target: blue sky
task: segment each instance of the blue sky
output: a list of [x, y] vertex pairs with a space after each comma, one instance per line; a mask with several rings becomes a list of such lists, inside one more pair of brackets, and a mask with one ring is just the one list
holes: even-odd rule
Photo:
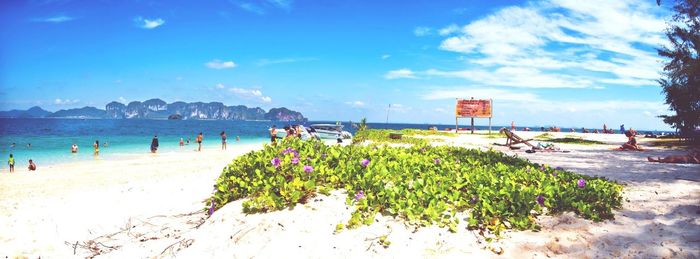
[[[389, 120], [393, 122], [430, 123], [454, 123], [455, 98], [492, 98], [494, 102], [494, 125], [516, 124], [529, 126], [594, 127], [625, 125], [643, 129], [669, 129], [656, 115], [667, 113], [658, 83], [662, 64], [654, 49], [664, 43], [664, 31], [669, 14], [668, 6], [657, 6], [654, 0], [587, 1], [561, 0], [533, 1], [312, 1], [308, 0], [98, 1], [45, 0], [41, 1], [12, 1], [0, 3], [0, 110], [38, 106], [51, 110], [88, 106], [102, 107], [113, 99], [125, 103], [157, 97], [167, 101], [211, 101], [269, 108], [282, 106], [300, 111], [313, 120], [356, 120], [384, 121], [390, 103]], [[478, 119], [477, 124], [486, 124], [488, 120]]]

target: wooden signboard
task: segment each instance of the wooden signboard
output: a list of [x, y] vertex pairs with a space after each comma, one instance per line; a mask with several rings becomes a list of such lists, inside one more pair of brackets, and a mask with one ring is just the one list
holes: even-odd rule
[[457, 99], [456, 110], [456, 116], [462, 118], [492, 118], [492, 109], [491, 100], [462, 99]]
[[485, 99], [481, 100], [472, 98], [470, 99], [457, 99], [456, 108], [456, 127], [455, 131], [457, 134], [459, 129], [458, 118], [471, 118], [471, 133], [474, 134], [474, 118], [489, 118], [489, 135], [491, 132], [492, 104], [492, 99]]

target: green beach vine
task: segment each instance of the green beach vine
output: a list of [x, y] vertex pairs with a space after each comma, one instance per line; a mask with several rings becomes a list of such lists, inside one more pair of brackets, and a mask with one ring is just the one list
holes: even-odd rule
[[318, 193], [327, 194], [330, 190], [343, 189], [347, 191], [347, 203], [355, 209], [346, 224], [338, 224], [336, 231], [355, 228], [364, 224], [371, 225], [376, 213], [401, 218], [416, 226], [438, 225], [456, 231], [460, 218], [456, 213], [466, 213], [469, 227], [489, 230], [497, 235], [503, 230], [509, 228], [521, 230], [538, 229], [535, 218], [538, 214], [571, 211], [584, 218], [598, 221], [613, 218], [613, 209], [621, 207], [621, 185], [603, 178], [589, 177], [558, 168], [536, 164], [495, 151], [482, 151], [457, 147], [416, 145], [409, 148], [368, 145], [328, 146], [318, 141], [285, 140], [276, 146], [266, 145], [262, 150], [249, 153], [237, 158], [224, 168], [215, 185], [216, 191], [206, 202], [210, 213], [230, 202], [246, 198], [242, 207], [246, 214], [282, 210], [307, 201]]

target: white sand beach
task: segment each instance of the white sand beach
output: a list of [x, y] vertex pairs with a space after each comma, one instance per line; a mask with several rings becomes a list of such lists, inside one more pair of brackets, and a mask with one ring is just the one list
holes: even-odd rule
[[[700, 165], [649, 163], [645, 156], [663, 156], [683, 153], [682, 151], [650, 147], [643, 152], [609, 150], [626, 141], [623, 135], [553, 133], [557, 137], [573, 135], [609, 143], [605, 145], [556, 145], [571, 152], [539, 152], [531, 154], [491, 144], [505, 142], [505, 138], [487, 138], [483, 135], [460, 134], [457, 138], [444, 137], [442, 144], [486, 149], [492, 148], [540, 163], [544, 163], [587, 175], [603, 176], [625, 184], [623, 208], [615, 212], [615, 219], [597, 223], [569, 214], [538, 217], [543, 231], [508, 231], [501, 240], [490, 243], [461, 225], [456, 234], [436, 226], [421, 228], [408, 227], [399, 220], [378, 215], [374, 224], [334, 234], [335, 225], [348, 221], [352, 209], [345, 205], [345, 193], [341, 190], [332, 192], [330, 196], [318, 195], [313, 201], [290, 210], [248, 215], [242, 213], [241, 200], [226, 205], [207, 219], [201, 202], [211, 194], [213, 185], [222, 168], [236, 156], [262, 146], [258, 145], [241, 146], [231, 145], [228, 151], [208, 150], [201, 152], [149, 155], [117, 161], [92, 161], [79, 164], [66, 164], [43, 168], [35, 173], [28, 173], [20, 169], [14, 174], [0, 173], [0, 256], [25, 256], [29, 258], [101, 257], [110, 258], [149, 258], [153, 257], [206, 258], [222, 257], [249, 258], [292, 257], [296, 258], [419, 257], [439, 258], [490, 257], [520, 258], [569, 257], [638, 257], [687, 258], [700, 257]], [[377, 240], [384, 234], [392, 244], [385, 248]], [[516, 132], [526, 139], [541, 133], [537, 132]]]

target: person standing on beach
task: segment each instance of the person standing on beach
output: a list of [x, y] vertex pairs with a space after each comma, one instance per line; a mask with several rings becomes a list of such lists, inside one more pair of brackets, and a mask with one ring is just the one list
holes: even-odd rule
[[30, 171], [35, 171], [37, 167], [36, 164], [35, 165], [32, 159], [28, 159], [30, 160], [27, 162], [29, 162], [28, 169]]
[[99, 142], [100, 141], [96, 140], [93, 145], [94, 149], [94, 154], [95, 156], [99, 155], [99, 146], [100, 148]]
[[184, 146], [184, 142], [183, 138], [180, 138], [179, 145], [180, 147]]
[[71, 153], [76, 153], [78, 152], [78, 148], [77, 144], [74, 143], [71, 147]]
[[620, 129], [621, 133], [625, 134], [626, 131], [625, 130], [624, 124], [622, 124], [621, 126], [620, 124]]
[[159, 146], [159, 142], [157, 136], [158, 135], [154, 135], [150, 148], [152, 153], [156, 153]]
[[511, 124], [511, 131], [515, 131], [516, 128], [515, 127], [514, 121], [512, 121]]
[[14, 154], [10, 154], [9, 157], [8, 162], [10, 173], [14, 172], [14, 168], [15, 162], [13, 155]]
[[198, 143], [198, 151], [201, 151], [201, 149], [203, 138], [203, 134], [201, 131], [196, 138], [196, 142]]
[[226, 150], [227, 146], [227, 137], [225, 131], [222, 131], [220, 134], [222, 142], [222, 150]]
[[236, 142], [239, 142], [240, 140], [240, 136], [236, 136]]

